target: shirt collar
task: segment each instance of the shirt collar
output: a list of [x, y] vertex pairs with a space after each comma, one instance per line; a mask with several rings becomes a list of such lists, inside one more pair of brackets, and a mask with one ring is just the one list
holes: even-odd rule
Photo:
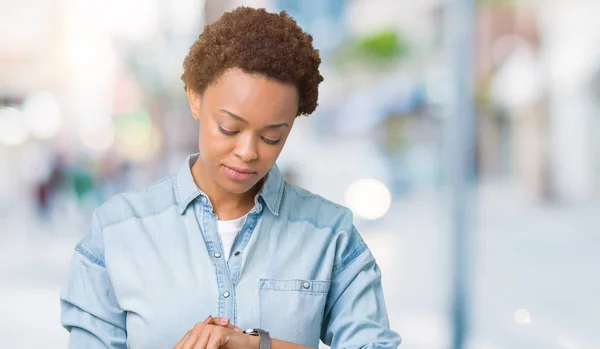
[[[190, 203], [200, 196], [204, 205], [209, 202], [207, 195], [198, 188], [192, 176], [191, 168], [198, 159], [200, 154], [191, 154], [182, 165], [176, 175], [175, 182], [175, 190], [178, 202], [180, 214], [183, 214]], [[257, 199], [262, 198], [268, 208], [274, 215], [278, 215], [283, 194], [284, 184], [284, 179], [276, 163], [268, 174], [261, 190], [257, 195]]]

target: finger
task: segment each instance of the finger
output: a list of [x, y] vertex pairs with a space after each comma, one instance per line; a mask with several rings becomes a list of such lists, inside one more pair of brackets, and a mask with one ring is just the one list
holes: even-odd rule
[[229, 318], [221, 317], [217, 317], [213, 319], [218, 323], [221, 324], [225, 324], [225, 325], [230, 323], [231, 322]]
[[212, 329], [216, 327], [212, 325], [206, 325], [202, 330], [202, 331], [199, 335], [194, 345], [189, 348], [198, 349], [205, 349], [208, 341], [209, 340]]
[[183, 343], [183, 345], [181, 349], [193, 349], [199, 338], [206, 327], [207, 325], [203, 323], [197, 323], [191, 331], [189, 331], [189, 335]]
[[225, 326], [224, 327], [230, 324], [230, 319], [222, 317], [216, 317], [214, 318], [213, 319], [213, 324], [221, 326]]
[[216, 329], [212, 331], [209, 340], [206, 345], [206, 349], [220, 349], [218, 348], [224, 345], [227, 344], [228, 340], [224, 330], [219, 330], [217, 327]]
[[240, 328], [232, 324], [231, 323], [230, 319], [221, 317], [215, 317], [213, 320], [213, 324], [227, 328], [240, 333], [244, 331]]
[[200, 333], [195, 331], [192, 331], [189, 337], [187, 338], [182, 347], [182, 349], [190, 349], [194, 348], [199, 338]]
[[213, 323], [215, 318], [214, 318], [210, 315], [208, 315], [206, 319], [203, 322], [206, 324], [211, 324]]
[[232, 330], [236, 332], [243, 333], [243, 330], [240, 328], [231, 324], [227, 326], [227, 328]]

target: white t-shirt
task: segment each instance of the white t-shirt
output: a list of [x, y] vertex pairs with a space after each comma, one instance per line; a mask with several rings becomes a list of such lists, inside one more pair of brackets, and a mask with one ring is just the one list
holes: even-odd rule
[[218, 231], [220, 235], [224, 250], [226, 260], [228, 260], [230, 255], [233, 244], [243, 225], [246, 219], [246, 216], [244, 216], [234, 220], [218, 220]]

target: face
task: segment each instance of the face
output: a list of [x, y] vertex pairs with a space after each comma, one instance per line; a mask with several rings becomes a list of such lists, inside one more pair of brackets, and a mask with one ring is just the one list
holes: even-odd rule
[[199, 144], [201, 173], [202, 177], [212, 179], [212, 183], [229, 193], [241, 194], [249, 191], [269, 172], [279, 155], [286, 141], [295, 120], [298, 108], [298, 92], [295, 86], [270, 80], [261, 75], [246, 73], [239, 69], [229, 69], [201, 95], [188, 88], [188, 96], [193, 116], [199, 121]]

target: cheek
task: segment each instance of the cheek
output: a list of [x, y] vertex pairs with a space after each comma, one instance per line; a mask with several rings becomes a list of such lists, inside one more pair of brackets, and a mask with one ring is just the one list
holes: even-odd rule
[[263, 143], [260, 149], [260, 156], [262, 160], [262, 162], [268, 163], [270, 165], [274, 164], [279, 156], [283, 148], [284, 142], [282, 142], [281, 145], [274, 146]]
[[200, 151], [206, 159], [213, 159], [217, 158], [222, 157], [223, 154], [227, 154], [229, 150], [232, 146], [232, 141], [222, 135], [218, 129], [216, 130], [212, 129], [209, 127], [204, 127], [200, 126], [199, 133], [199, 138], [198, 142]]

